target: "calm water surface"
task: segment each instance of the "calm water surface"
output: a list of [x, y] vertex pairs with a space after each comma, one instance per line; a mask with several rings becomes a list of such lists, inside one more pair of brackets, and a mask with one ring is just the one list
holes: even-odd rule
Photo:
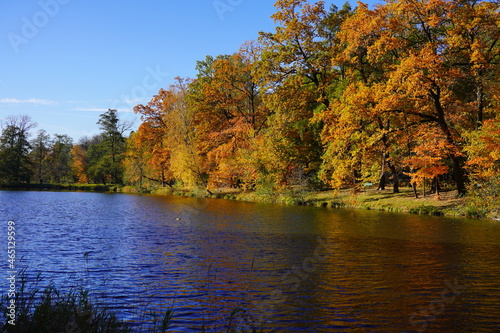
[[[498, 332], [500, 325], [500, 222], [416, 216], [365, 211], [331, 210], [308, 207], [287, 207], [210, 199], [91, 193], [0, 191], [0, 211], [5, 231], [8, 219], [16, 221], [19, 266], [28, 266], [31, 277], [41, 272], [47, 282], [52, 280], [60, 287], [82, 286], [90, 289], [97, 302], [114, 310], [122, 318], [140, 327], [147, 311], [163, 312], [172, 306], [175, 310], [172, 332], [198, 332], [203, 324], [219, 332], [234, 309], [243, 308], [247, 311], [242, 318], [280, 332]], [[0, 268], [6, 273], [6, 255]], [[2, 283], [0, 290], [5, 295], [7, 283]], [[6, 253], [7, 239], [1, 243]]]

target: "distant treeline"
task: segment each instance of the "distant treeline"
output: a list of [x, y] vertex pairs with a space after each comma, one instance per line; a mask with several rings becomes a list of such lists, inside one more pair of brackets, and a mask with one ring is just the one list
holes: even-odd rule
[[119, 192], [117, 191], [123, 192], [122, 189], [114, 185], [90, 184], [48, 184], [26, 183], [9, 183], [7, 184], [0, 184], [0, 190], [18, 190], [27, 191], [31, 190], [42, 191], [80, 191], [103, 192]]
[[[126, 139], [124, 135], [130, 124], [119, 122], [116, 110], [110, 110], [100, 115], [98, 123], [102, 130], [100, 134], [90, 138], [84, 137], [77, 144], [73, 144], [73, 139], [66, 135], [56, 134], [52, 137], [44, 130], [39, 130], [33, 139], [29, 139], [32, 135], [31, 130], [37, 125], [27, 116], [11, 116], [2, 122], [2, 134], [0, 138], [0, 183], [14, 187], [24, 184], [41, 184], [40, 188], [52, 188], [61, 184], [123, 184], [124, 180], [123, 175], [125, 169], [124, 162], [126, 150]], [[49, 186], [45, 184], [52, 184], [55, 186]]]
[[488, 195], [497, 197], [500, 179], [500, 4], [496, 1], [458, 0], [393, 0], [372, 9], [360, 2], [356, 8], [349, 6], [325, 8], [323, 2], [310, 3], [302, 0], [277, 0], [273, 17], [277, 25], [275, 32], [261, 32], [258, 40], [246, 43], [235, 54], [210, 56], [196, 64], [197, 76], [193, 79], [177, 78], [174, 84], [158, 92], [147, 105], [137, 105], [133, 111], [140, 114], [142, 122], [137, 131], [125, 138], [126, 124], [120, 123], [115, 110], [110, 110], [99, 117], [101, 134], [75, 143], [65, 135], [50, 137], [42, 130], [30, 142], [28, 133], [31, 128], [29, 119], [12, 118], [4, 123], [0, 149], [0, 177], [3, 182], [79, 183], [124, 184], [145, 187], [179, 185], [207, 189], [225, 187], [276, 190], [298, 185], [313, 188], [350, 186], [355, 188], [371, 182], [383, 190], [389, 182], [396, 193], [402, 181], [415, 187], [430, 183], [435, 190], [447, 186], [463, 194], [469, 189], [489, 190]]

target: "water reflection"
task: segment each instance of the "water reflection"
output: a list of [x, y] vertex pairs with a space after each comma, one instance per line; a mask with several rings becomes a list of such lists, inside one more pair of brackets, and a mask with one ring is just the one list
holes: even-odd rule
[[[307, 207], [286, 207], [219, 200], [203, 200], [191, 198], [83, 193], [29, 192], [0, 192], [0, 206], [7, 219], [18, 221], [19, 250], [34, 276], [39, 272], [63, 286], [82, 285], [91, 289], [96, 300], [119, 312], [122, 317], [139, 324], [143, 320], [146, 309], [161, 312], [173, 306], [176, 310], [173, 331], [190, 332], [204, 324], [221, 327], [225, 318], [237, 307], [243, 307], [258, 321], [281, 332], [415, 332], [423, 329], [427, 332], [493, 332], [499, 325], [500, 225], [494, 222], [439, 218], [362, 211], [330, 210]], [[438, 303], [444, 288], [456, 282], [468, 287], [451, 301]], [[321, 260], [316, 260], [319, 246], [323, 248]], [[443, 293], [449, 301], [451, 294]]]

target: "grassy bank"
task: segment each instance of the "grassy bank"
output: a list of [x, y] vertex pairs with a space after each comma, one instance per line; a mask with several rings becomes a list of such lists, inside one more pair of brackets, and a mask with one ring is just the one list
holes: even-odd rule
[[444, 191], [440, 193], [439, 197], [434, 194], [428, 194], [424, 197], [422, 192], [419, 193], [419, 198], [415, 198], [412, 190], [407, 188], [400, 189], [400, 193], [393, 194], [391, 188], [379, 192], [374, 188], [366, 188], [360, 192], [354, 193], [352, 189], [319, 191], [313, 191], [301, 188], [297, 188], [280, 191], [242, 191], [226, 188], [210, 192], [199, 190], [161, 188], [150, 192], [160, 194], [205, 197], [254, 202], [261, 202], [291, 205], [301, 205], [331, 208], [347, 208], [430, 215], [439, 216], [448, 216], [476, 218], [485, 218], [500, 219], [500, 214], [498, 206], [486, 207], [479, 207], [476, 200], [468, 198], [458, 197], [457, 191]]
[[[277, 196], [274, 200], [278, 203], [313, 206], [331, 208], [344, 208], [374, 210], [383, 211], [434, 215], [465, 216], [465, 200], [462, 198], [458, 198], [455, 191], [441, 193], [439, 199], [434, 195], [429, 195], [425, 197], [414, 198], [412, 190], [401, 190], [401, 193], [393, 194], [391, 190], [378, 191], [374, 189], [366, 189], [361, 192], [353, 193], [352, 188], [338, 191], [290, 191]], [[258, 201], [259, 195], [247, 193], [243, 193], [236, 197], [243, 200]]]
[[335, 193], [331, 192], [321, 193], [314, 193], [308, 196], [307, 201], [314, 205], [325, 205], [340, 206], [348, 208], [363, 209], [407, 213], [437, 215], [450, 215], [454, 216], [465, 215], [464, 209], [465, 201], [463, 198], [457, 198], [457, 191], [444, 192], [440, 194], [439, 198], [435, 195], [420, 196], [419, 198], [415, 198], [412, 191], [404, 189], [399, 193], [393, 194], [391, 190], [378, 191], [374, 189], [367, 189], [361, 192], [355, 194], [350, 190], [346, 190]]

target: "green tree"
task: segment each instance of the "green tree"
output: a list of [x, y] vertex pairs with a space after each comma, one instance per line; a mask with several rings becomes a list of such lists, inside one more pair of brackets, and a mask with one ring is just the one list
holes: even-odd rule
[[8, 117], [2, 127], [2, 134], [0, 138], [0, 179], [5, 182], [14, 183], [25, 182], [29, 183], [33, 174], [32, 162], [29, 157], [31, 146], [29, 142], [30, 130], [37, 125], [26, 115], [21, 116], [14, 116]]
[[126, 122], [120, 122], [117, 114], [117, 110], [113, 109], [109, 109], [108, 111], [100, 115], [99, 121], [96, 123], [100, 125], [101, 132], [101, 140], [99, 144], [93, 145], [89, 148], [89, 174], [91, 179], [105, 184], [111, 182], [115, 184], [121, 184], [123, 181], [124, 168], [122, 163], [125, 156], [126, 145], [123, 133], [130, 128], [131, 124]]
[[73, 145], [73, 139], [66, 135], [54, 134], [55, 139], [52, 143], [50, 151], [47, 158], [48, 170], [51, 183], [58, 183], [67, 182], [71, 181], [71, 168], [70, 164], [71, 158], [71, 152]]
[[32, 149], [30, 155], [32, 160], [34, 171], [34, 182], [39, 183], [43, 183], [48, 180], [48, 165], [47, 158], [51, 148], [51, 136], [44, 130], [42, 129], [37, 132], [37, 136], [31, 142]]

